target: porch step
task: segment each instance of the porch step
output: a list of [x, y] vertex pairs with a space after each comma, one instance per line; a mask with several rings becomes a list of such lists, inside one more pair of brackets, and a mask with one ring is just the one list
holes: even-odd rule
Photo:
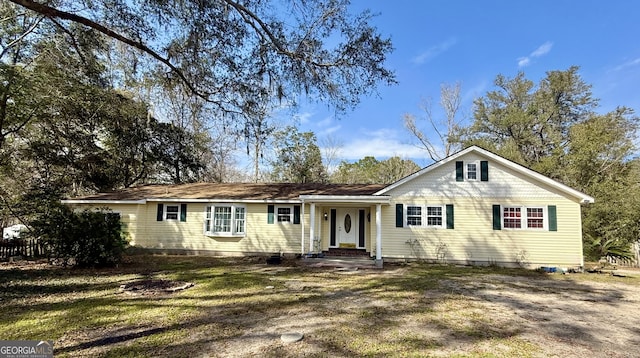
[[334, 257], [370, 257], [369, 253], [364, 249], [358, 249], [336, 248], [331, 248], [327, 251], [323, 251], [325, 256]]

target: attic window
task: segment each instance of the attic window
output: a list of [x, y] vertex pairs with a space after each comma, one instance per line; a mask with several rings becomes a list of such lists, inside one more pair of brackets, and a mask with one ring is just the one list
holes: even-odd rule
[[466, 168], [466, 176], [468, 180], [477, 180], [477, 163], [467, 163]]

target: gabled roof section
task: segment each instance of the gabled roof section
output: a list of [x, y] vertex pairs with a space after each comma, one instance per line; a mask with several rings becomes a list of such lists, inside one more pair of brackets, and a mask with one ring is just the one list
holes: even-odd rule
[[406, 177], [394, 183], [375, 193], [374, 195], [383, 195], [389, 192], [389, 191], [430, 172], [437, 168], [452, 162], [470, 153], [474, 153], [480, 155], [522, 174], [529, 177], [534, 180], [543, 183], [564, 193], [568, 196], [578, 199], [580, 203], [594, 203], [594, 198], [541, 174], [489, 151], [476, 146], [471, 146], [462, 150], [426, 167], [421, 170]]
[[65, 200], [66, 203], [97, 202], [116, 202], [129, 203], [150, 201], [173, 200], [196, 201], [219, 200], [258, 201], [287, 200], [298, 200], [301, 195], [355, 196], [371, 195], [384, 187], [384, 185], [370, 184], [323, 184], [263, 183], [193, 183], [189, 184], [169, 185], [144, 185], [113, 192], [99, 193], [92, 195]]

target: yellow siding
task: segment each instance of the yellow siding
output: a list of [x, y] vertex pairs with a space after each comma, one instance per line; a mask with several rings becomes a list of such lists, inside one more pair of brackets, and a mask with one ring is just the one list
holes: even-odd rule
[[127, 233], [127, 240], [131, 245], [135, 245], [136, 238], [138, 231], [138, 225], [141, 208], [144, 208], [144, 205], [130, 204], [111, 204], [107, 205], [85, 204], [75, 204], [71, 207], [81, 210], [86, 209], [84, 208], [91, 209], [108, 208], [114, 212], [120, 214], [120, 216], [124, 231]]
[[[455, 176], [455, 161], [450, 162], [391, 190], [385, 194], [392, 196], [391, 205], [382, 207], [382, 257], [395, 258], [439, 260], [469, 264], [481, 264], [494, 263], [502, 265], [515, 264], [522, 260], [531, 267], [548, 266], [581, 266], [583, 262], [580, 203], [557, 189], [489, 159], [489, 182], [465, 180], [457, 183]], [[493, 230], [492, 208], [494, 204], [512, 206], [531, 206], [546, 207], [554, 204], [557, 208], [557, 221], [558, 231], [532, 230]], [[395, 203], [412, 204], [454, 205], [454, 229], [404, 227], [395, 228]], [[488, 159], [474, 152], [455, 159], [468, 163]]]
[[[581, 220], [579, 204], [566, 199], [555, 197], [544, 199], [464, 198], [450, 200], [434, 197], [409, 200], [404, 201], [400, 198], [392, 201], [392, 205], [383, 207], [382, 238], [382, 257], [433, 260], [443, 259], [444, 261], [468, 264], [480, 264], [495, 263], [500, 265], [513, 264], [523, 261], [531, 267], [548, 266], [582, 266]], [[541, 206], [556, 205], [558, 231], [538, 230], [517, 230], [511, 229], [493, 230], [492, 209], [493, 204], [527, 206]], [[430, 204], [439, 205], [454, 204], [454, 229], [414, 227], [395, 228], [395, 203]]]
[[[465, 180], [461, 182], [456, 182], [455, 169], [455, 160], [432, 170], [384, 194], [394, 197], [408, 196], [419, 197], [443, 197], [452, 198], [469, 197], [473, 198], [482, 197], [508, 197], [533, 198], [566, 197], [556, 189], [538, 182], [532, 183], [532, 178], [493, 161], [489, 161], [489, 182], [483, 182], [479, 180], [473, 181]], [[456, 159], [466, 163], [473, 162], [479, 163], [479, 161], [488, 159], [476, 154], [471, 153]], [[481, 174], [478, 168], [478, 176]]]
[[[187, 222], [173, 221], [156, 221], [157, 203], [149, 203], [146, 207], [146, 214], [141, 216], [140, 230], [145, 233], [138, 235], [137, 245], [141, 247], [168, 250], [186, 250], [194, 252], [208, 252], [223, 254], [232, 253], [300, 253], [302, 229], [302, 224], [273, 223], [267, 224], [267, 204], [246, 204], [246, 235], [241, 237], [208, 236], [204, 234], [205, 209], [208, 204], [202, 203], [187, 203]], [[308, 229], [308, 220], [305, 224]]]
[[[174, 221], [157, 221], [157, 202], [150, 202], [145, 205], [127, 204], [116, 204], [104, 205], [121, 214], [122, 220], [126, 224], [130, 245], [142, 248], [172, 251], [187, 251], [192, 253], [211, 254], [236, 254], [259, 253], [301, 253], [301, 246], [302, 224], [267, 223], [267, 204], [242, 204], [246, 209], [246, 235], [242, 237], [216, 237], [204, 235], [205, 208], [209, 203], [187, 203], [187, 218], [186, 222]], [[307, 246], [309, 232], [308, 207], [305, 217], [305, 240]], [[76, 207], [95, 207], [95, 205], [76, 205]]]

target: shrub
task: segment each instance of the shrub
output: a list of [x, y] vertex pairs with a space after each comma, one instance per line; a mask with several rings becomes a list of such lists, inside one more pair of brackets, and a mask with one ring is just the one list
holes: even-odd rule
[[49, 258], [58, 260], [64, 265], [74, 265], [80, 267], [96, 267], [113, 266], [120, 261], [127, 244], [122, 228], [119, 214], [113, 213], [105, 209], [94, 211], [86, 210], [79, 212], [75, 212], [65, 206], [58, 205], [52, 208], [32, 222], [33, 234], [41, 239], [48, 248]]

